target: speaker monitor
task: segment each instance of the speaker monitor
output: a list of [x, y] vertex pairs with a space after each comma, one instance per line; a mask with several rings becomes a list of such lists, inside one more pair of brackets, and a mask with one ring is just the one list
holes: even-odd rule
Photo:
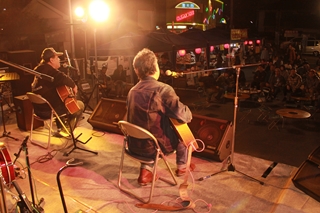
[[115, 100], [105, 98], [101, 98], [101, 99], [94, 110], [90, 117], [89, 116], [88, 122], [95, 128], [96, 128], [110, 132], [121, 134], [122, 133], [117, 124], [119, 120], [123, 120], [125, 118], [126, 112], [126, 103], [125, 101]]
[[[188, 124], [193, 134], [196, 139], [200, 139], [204, 144], [204, 150], [201, 152], [193, 152], [194, 155], [218, 161], [222, 161], [228, 157], [231, 153], [231, 146], [233, 134], [232, 133], [233, 131], [231, 122], [224, 120], [193, 114], [193, 120]], [[198, 147], [203, 147], [200, 142]]]
[[292, 179], [293, 182], [296, 187], [301, 190], [308, 195], [320, 202], [320, 147], [316, 149], [311, 153], [306, 161], [302, 163], [294, 177]]
[[[14, 103], [16, 110], [16, 112], [17, 124], [20, 129], [27, 131], [31, 130], [32, 109], [33, 107], [31, 102], [26, 95], [20, 95], [22, 96], [18, 96], [14, 97]], [[35, 119], [33, 129], [35, 129], [39, 127], [44, 125], [45, 124], [41, 121]]]

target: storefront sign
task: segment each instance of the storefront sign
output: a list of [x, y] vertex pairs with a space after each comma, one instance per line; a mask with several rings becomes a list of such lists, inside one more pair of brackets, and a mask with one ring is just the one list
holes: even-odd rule
[[179, 21], [184, 20], [193, 16], [194, 16], [195, 13], [194, 10], [190, 10], [192, 11], [189, 11], [185, 13], [181, 14], [177, 16], [176, 17], [176, 21]]
[[174, 7], [177, 9], [200, 9], [200, 8], [197, 4], [190, 1], [183, 1], [185, 2], [181, 2]]
[[244, 40], [248, 38], [248, 36], [247, 29], [231, 29], [231, 40]]

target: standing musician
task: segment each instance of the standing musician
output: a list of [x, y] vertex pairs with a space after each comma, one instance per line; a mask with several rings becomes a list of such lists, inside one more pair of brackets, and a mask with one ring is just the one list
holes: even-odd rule
[[[182, 176], [187, 172], [186, 166], [188, 158], [187, 159], [186, 146], [178, 138], [175, 131], [170, 124], [169, 117], [186, 123], [190, 122], [192, 118], [192, 114], [189, 108], [180, 101], [173, 88], [169, 85], [159, 81], [160, 71], [157, 61], [156, 55], [148, 49], [142, 49], [135, 57], [133, 61], [134, 70], [140, 81], [135, 86], [131, 88], [128, 94], [127, 101], [128, 112], [127, 115], [128, 122], [139, 126], [148, 130], [156, 137], [164, 154], [172, 153], [176, 149], [176, 160], [177, 168], [175, 172], [177, 176]], [[156, 151], [152, 144], [144, 141], [132, 139], [127, 143], [130, 151], [136, 154], [147, 157], [152, 157]], [[152, 172], [153, 165], [141, 163], [140, 172], [138, 179], [138, 183], [141, 185], [146, 185], [152, 182]], [[194, 170], [194, 164], [190, 166], [190, 170]]]
[[[39, 94], [48, 101], [59, 115], [67, 114], [68, 112], [64, 102], [60, 97], [58, 93], [56, 88], [61, 86], [65, 86], [73, 90], [73, 94], [70, 96], [76, 96], [78, 90], [77, 86], [73, 80], [65, 74], [58, 70], [60, 66], [60, 60], [59, 56], [63, 56], [63, 52], [57, 52], [52, 48], [45, 48], [41, 55], [41, 62], [34, 70], [40, 73], [45, 74], [54, 78], [53, 82], [42, 79], [35, 77], [33, 82], [31, 86], [34, 93]], [[77, 122], [77, 119], [81, 116], [84, 109], [84, 102], [77, 100], [76, 102], [80, 110], [74, 113], [69, 116], [70, 122], [70, 126], [73, 130]], [[46, 117], [50, 118], [51, 114], [51, 110], [47, 106], [39, 105], [34, 107], [35, 113], [41, 117]], [[58, 132], [62, 131], [61, 130], [62, 126], [58, 120], [56, 120]]]

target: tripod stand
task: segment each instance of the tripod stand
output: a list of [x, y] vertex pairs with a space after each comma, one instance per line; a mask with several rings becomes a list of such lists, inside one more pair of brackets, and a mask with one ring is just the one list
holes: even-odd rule
[[93, 95], [96, 91], [97, 95], [97, 103], [99, 98], [98, 91], [99, 93], [99, 85], [100, 84], [96, 83], [95, 84], [88, 98], [83, 90], [82, 92], [82, 89], [78, 90], [80, 91], [80, 96], [83, 98], [85, 106], [84, 111], [85, 111], [88, 106], [92, 111], [94, 110], [89, 104], [90, 101], [93, 96]]
[[238, 67], [236, 67], [236, 91], [234, 101], [234, 109], [233, 128], [233, 133], [231, 147], [231, 153], [226, 159], [223, 164], [224, 166], [226, 161], [228, 165], [226, 169], [222, 169], [222, 170], [216, 173], [214, 173], [210, 175], [199, 178], [198, 180], [201, 181], [209, 178], [220, 173], [227, 171], [237, 172], [253, 180], [258, 182], [262, 185], [265, 183], [248, 175], [242, 172], [238, 171], [235, 167], [233, 163], [234, 153], [235, 136], [236, 126], [237, 115], [238, 105], [238, 96], [239, 84], [240, 66]]
[[[1, 90], [0, 93], [0, 101], [1, 113], [2, 117], [3, 129], [3, 133], [1, 137], [0, 135], [0, 138], [7, 137], [15, 140], [17, 141], [20, 139], [10, 136], [11, 133], [6, 131], [5, 120], [5, 118], [3, 106], [3, 101], [7, 101], [3, 98], [3, 94]], [[7, 102], [8, 106], [11, 106], [8, 104]]]

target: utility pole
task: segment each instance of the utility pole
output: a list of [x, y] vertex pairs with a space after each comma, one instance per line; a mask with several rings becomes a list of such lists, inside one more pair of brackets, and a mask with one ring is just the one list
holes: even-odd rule
[[71, 0], [68, 0], [69, 13], [70, 29], [70, 34], [71, 50], [71, 59], [74, 59], [75, 57], [75, 50], [74, 37], [74, 33], [73, 18], [72, 8], [71, 4]]

